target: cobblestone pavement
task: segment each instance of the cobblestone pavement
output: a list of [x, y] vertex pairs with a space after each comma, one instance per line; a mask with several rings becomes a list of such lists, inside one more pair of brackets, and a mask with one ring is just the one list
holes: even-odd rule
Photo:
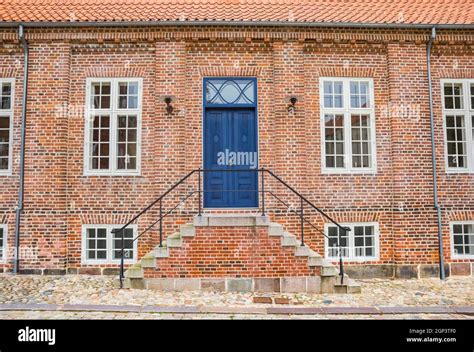
[[[117, 289], [115, 277], [77, 275], [55, 276], [33, 276], [27, 275], [13, 276], [6, 274], [0, 274], [0, 304], [24, 303], [35, 304], [45, 303], [50, 304], [126, 305], [183, 306], [187, 305], [202, 306], [249, 306], [256, 307], [261, 306], [268, 307], [268, 304], [253, 304], [253, 297], [262, 294], [248, 293], [234, 293], [200, 292], [193, 291], [185, 292], [163, 292], [148, 290]], [[395, 280], [385, 279], [376, 279], [359, 281], [362, 286], [362, 294], [263, 294], [267, 296], [288, 297], [291, 305], [304, 306], [325, 307], [420, 306], [474, 306], [474, 277], [451, 277], [443, 282], [436, 278], [430, 279]]]
[[115, 319], [120, 320], [132, 320], [136, 319], [143, 320], [165, 320], [169, 319], [178, 320], [209, 320], [224, 319], [247, 320], [270, 320], [279, 319], [303, 320], [311, 319], [315, 320], [364, 319], [371, 319], [381, 320], [385, 319], [432, 320], [474, 319], [474, 316], [443, 314], [406, 314], [384, 315], [327, 315], [323, 314], [305, 315], [282, 315], [240, 314], [173, 314], [151, 313], [132, 313], [88, 312], [69, 312], [47, 311], [9, 311], [7, 312], [0, 312], [0, 319], [46, 319], [50, 320], [63, 319], [69, 319], [73, 320], [82, 319], [90, 319], [97, 320], [102, 319], [111, 320]]

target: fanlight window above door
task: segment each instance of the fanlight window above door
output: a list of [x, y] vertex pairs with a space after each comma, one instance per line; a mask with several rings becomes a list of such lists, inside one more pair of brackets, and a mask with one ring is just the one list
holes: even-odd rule
[[252, 106], [256, 105], [256, 80], [252, 78], [238, 78], [234, 79], [218, 78], [213, 78], [211, 79], [205, 79], [204, 83], [205, 91], [205, 101], [206, 105], [224, 105], [247, 106]]

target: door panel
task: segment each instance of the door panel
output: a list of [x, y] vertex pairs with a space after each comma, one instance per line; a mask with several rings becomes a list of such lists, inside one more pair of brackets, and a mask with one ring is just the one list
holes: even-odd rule
[[[254, 166], [256, 171], [258, 166], [257, 143], [257, 125], [254, 109], [207, 109], [204, 119], [204, 168], [214, 170], [249, 170]], [[258, 207], [258, 175], [257, 171], [219, 172], [205, 172], [204, 179], [204, 207]], [[219, 153], [223, 153], [228, 157], [233, 153], [234, 158], [225, 158], [225, 165], [218, 163]]]

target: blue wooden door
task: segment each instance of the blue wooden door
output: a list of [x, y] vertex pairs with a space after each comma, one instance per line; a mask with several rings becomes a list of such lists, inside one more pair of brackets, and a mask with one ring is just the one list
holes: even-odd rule
[[[204, 173], [204, 207], [216, 208], [258, 207], [258, 184], [257, 123], [254, 109], [206, 109], [204, 120], [204, 169], [209, 170], [217, 170]], [[235, 172], [217, 171], [219, 170], [231, 170]]]

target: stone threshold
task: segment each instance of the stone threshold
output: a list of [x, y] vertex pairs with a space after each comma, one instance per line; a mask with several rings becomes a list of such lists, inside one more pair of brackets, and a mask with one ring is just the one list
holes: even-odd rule
[[291, 306], [283, 307], [268, 306], [270, 307], [228, 306], [194, 306], [190, 305], [176, 306], [150, 306], [128, 305], [97, 305], [75, 304], [0, 304], [0, 320], [1, 318], [1, 311], [53, 311], [76, 312], [101, 312], [134, 313], [155, 313], [178, 314], [219, 314], [284, 315], [309, 315], [313, 314], [334, 315], [389, 315], [412, 314], [441, 314], [470, 315], [474, 316], [474, 306], [400, 306], [386, 307], [382, 306], [366, 307], [295, 307]]

